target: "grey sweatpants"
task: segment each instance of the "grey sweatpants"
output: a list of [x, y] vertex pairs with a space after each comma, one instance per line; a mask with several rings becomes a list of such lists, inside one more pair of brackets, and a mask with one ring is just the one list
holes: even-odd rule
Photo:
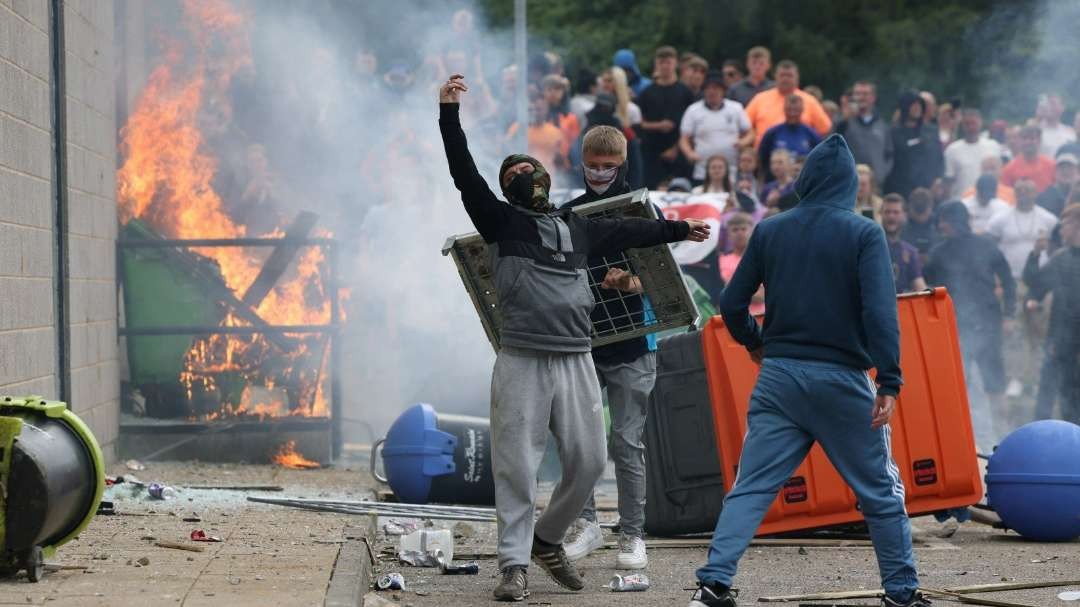
[[[618, 497], [618, 509], [621, 532], [628, 536], [644, 537], [646, 487], [643, 436], [648, 400], [655, 383], [656, 371], [656, 353], [650, 352], [628, 363], [596, 363], [596, 369], [601, 387], [606, 388], [612, 424], [609, 448], [614, 465]], [[595, 499], [591, 493], [581, 517], [596, 523]]]
[[[504, 347], [497, 354], [492, 380], [491, 418], [492, 452], [498, 532], [498, 560], [500, 569], [514, 565], [528, 566], [534, 534], [546, 543], [561, 543], [567, 530], [582, 510], [605, 466], [606, 452], [601, 396], [591, 353], [552, 353]], [[548, 506], [534, 526], [535, 492], [538, 469], [547, 443], [548, 429], [554, 435], [562, 468], [562, 479], [555, 488]]]

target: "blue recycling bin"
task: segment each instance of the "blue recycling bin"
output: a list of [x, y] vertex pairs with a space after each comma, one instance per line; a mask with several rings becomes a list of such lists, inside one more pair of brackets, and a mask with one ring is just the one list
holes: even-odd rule
[[1023, 426], [1006, 437], [998, 447], [988, 462], [986, 477], [988, 501], [1007, 527], [1034, 541], [1068, 541], [1080, 536], [1080, 426], [1060, 420], [1041, 420]]
[[[432, 502], [491, 506], [495, 504], [493, 474], [491, 468], [490, 427], [488, 419], [467, 416], [440, 414], [429, 404], [421, 403], [413, 406], [403, 412], [391, 426], [385, 438], [375, 442], [372, 449], [372, 470], [377, 480], [387, 483], [402, 502], [421, 504]], [[374, 473], [380, 448], [386, 477]]]

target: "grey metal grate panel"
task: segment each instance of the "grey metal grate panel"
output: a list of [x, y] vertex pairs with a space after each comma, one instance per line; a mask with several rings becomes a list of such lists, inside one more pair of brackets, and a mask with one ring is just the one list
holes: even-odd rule
[[[667, 244], [643, 249], [633, 249], [619, 255], [604, 257], [601, 264], [590, 267], [590, 288], [596, 301], [596, 309], [604, 312], [604, 318], [593, 321], [592, 345], [596, 347], [666, 330], [693, 325], [698, 317], [698, 310]], [[468, 293], [480, 317], [487, 336], [495, 349], [499, 348], [500, 315], [488, 247], [478, 233], [449, 237], [441, 252], [452, 257]], [[657, 218], [655, 207], [649, 203], [646, 189], [640, 189], [633, 192], [588, 204], [574, 209], [578, 213], [588, 217], [611, 216]], [[607, 290], [602, 294], [597, 283], [592, 279], [591, 270], [612, 267], [630, 270], [640, 278], [645, 293], [633, 294]], [[632, 312], [631, 300], [640, 299], [647, 296], [649, 306], [642, 306], [642, 311]], [[613, 305], [611, 312], [602, 304], [620, 302], [621, 306]]]

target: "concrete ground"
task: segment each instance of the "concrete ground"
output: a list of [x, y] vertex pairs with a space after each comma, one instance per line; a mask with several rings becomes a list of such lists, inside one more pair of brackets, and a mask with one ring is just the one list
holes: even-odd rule
[[[24, 576], [0, 580], [0, 605], [29, 605], [137, 607], [169, 605], [290, 606], [322, 605], [347, 526], [358, 524], [356, 518], [245, 502], [245, 494], [275, 497], [287, 496], [352, 500], [371, 495], [370, 475], [349, 469], [289, 470], [271, 466], [224, 465], [189, 463], [149, 463], [144, 471], [129, 471], [122, 463], [110, 470], [111, 474], [133, 475], [146, 482], [159, 481], [172, 485], [282, 485], [283, 493], [183, 490], [177, 500], [150, 501], [143, 490], [127, 484], [108, 489], [105, 499], [115, 502], [117, 515], [96, 517], [79, 538], [61, 547], [49, 562], [69, 567], [86, 567], [49, 572], [40, 583], [29, 583]], [[220, 543], [192, 543], [188, 537], [195, 528], [222, 539]], [[155, 541], [170, 541], [204, 548], [202, 553], [155, 546]], [[183, 521], [195, 517], [201, 522]]]
[[[953, 536], [943, 539], [933, 535], [947, 533], [955, 524], [940, 525], [930, 517], [915, 520], [920, 541], [916, 549], [921, 582], [927, 587], [940, 588], [1004, 582], [1029, 582], [1080, 579], [1080, 541], [1061, 544], [1037, 544], [973, 522], [960, 525]], [[752, 547], [743, 559], [736, 585], [740, 591], [739, 604], [749, 605], [766, 596], [878, 588], [879, 581], [873, 551], [865, 547], [827, 548]], [[530, 605], [574, 606], [638, 605], [645, 606], [686, 606], [695, 584], [693, 571], [707, 558], [705, 546], [692, 548], [651, 548], [646, 572], [652, 585], [648, 591], [632, 594], [614, 593], [603, 586], [619, 571], [614, 569], [614, 549], [601, 550], [583, 561], [581, 567], [587, 579], [587, 588], [578, 594], [563, 590], [535, 567], [530, 568]], [[443, 576], [433, 569], [420, 569], [401, 566], [389, 558], [379, 564], [380, 571], [399, 571], [406, 577], [407, 592], [379, 594], [400, 604], [418, 607], [496, 605], [489, 597], [496, 582], [496, 561], [489, 559], [481, 560], [479, 576]], [[1070, 604], [1056, 599], [1058, 592], [1080, 589], [1079, 583], [1074, 586], [982, 594], [976, 596], [1036, 607], [1066, 606]], [[472, 525], [477, 532], [473, 538], [459, 541], [454, 550], [487, 553], [494, 552], [494, 524]], [[821, 604], [880, 605], [874, 599], [845, 599]], [[393, 545], [393, 538], [380, 537], [380, 550]], [[941, 599], [934, 604], [950, 604]]]
[[[324, 605], [336, 563], [340, 570], [346, 533], [364, 518], [248, 503], [243, 492], [184, 490], [179, 500], [149, 501], [142, 492], [120, 484], [106, 495], [115, 502], [118, 515], [97, 517], [78, 539], [62, 547], [51, 562], [74, 568], [48, 573], [43, 581], [33, 585], [23, 577], [0, 580], [0, 605], [142, 606], [146, 605], [315, 606]], [[1080, 541], [1040, 545], [976, 523], [965, 523], [946, 539], [950, 527], [922, 517], [915, 521], [920, 542], [916, 548], [923, 585], [940, 588], [999, 582], [1031, 582], [1080, 579]], [[870, 548], [770, 547], [752, 547], [744, 558], [737, 582], [741, 605], [754, 604], [760, 597], [823, 591], [873, 589], [879, 580]], [[694, 584], [693, 570], [705, 560], [706, 546], [671, 548], [654, 541], [649, 552], [651, 589], [630, 595], [609, 592], [603, 585], [615, 574], [613, 549], [602, 550], [581, 563], [589, 584], [582, 593], [565, 592], [533, 567], [530, 578], [532, 593], [528, 605], [604, 605], [685, 606]], [[456, 553], [479, 560], [479, 576], [444, 576], [436, 570], [399, 565], [395, 555], [397, 539], [378, 532], [371, 540], [377, 574], [396, 570], [406, 578], [406, 591], [376, 593], [378, 597], [402, 606], [427, 607], [493, 605], [489, 595], [496, 582], [495, 526], [484, 522], [457, 526]], [[364, 465], [312, 471], [285, 470], [270, 466], [218, 465], [191, 463], [153, 463], [144, 471], [128, 471], [121, 463], [112, 474], [134, 474], [144, 481], [161, 480], [174, 485], [282, 485], [286, 491], [251, 495], [357, 500], [371, 495], [374, 487]], [[1034, 607], [1068, 606], [1055, 597], [1063, 590], [1080, 590], [1079, 586], [1036, 589], [977, 596]], [[190, 552], [153, 545], [161, 540], [192, 544], [187, 538], [194, 528], [222, 538], [222, 543], [199, 544], [205, 552]], [[610, 490], [600, 498], [601, 516], [612, 519]], [[871, 599], [845, 599], [843, 605], [877, 605]], [[451, 528], [454, 523], [435, 521], [432, 525]], [[196, 515], [202, 522], [182, 521]]]

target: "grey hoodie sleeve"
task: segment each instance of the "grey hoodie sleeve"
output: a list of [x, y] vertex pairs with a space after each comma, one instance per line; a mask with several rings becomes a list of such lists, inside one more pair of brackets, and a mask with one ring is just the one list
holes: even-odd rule
[[880, 395], [897, 395], [903, 382], [900, 366], [899, 329], [897, 305], [892, 265], [887, 242], [881, 226], [874, 225], [867, 228], [864, 232], [858, 258], [858, 273], [862, 311], [862, 322], [867, 338], [870, 357], [877, 371], [877, 381]]

